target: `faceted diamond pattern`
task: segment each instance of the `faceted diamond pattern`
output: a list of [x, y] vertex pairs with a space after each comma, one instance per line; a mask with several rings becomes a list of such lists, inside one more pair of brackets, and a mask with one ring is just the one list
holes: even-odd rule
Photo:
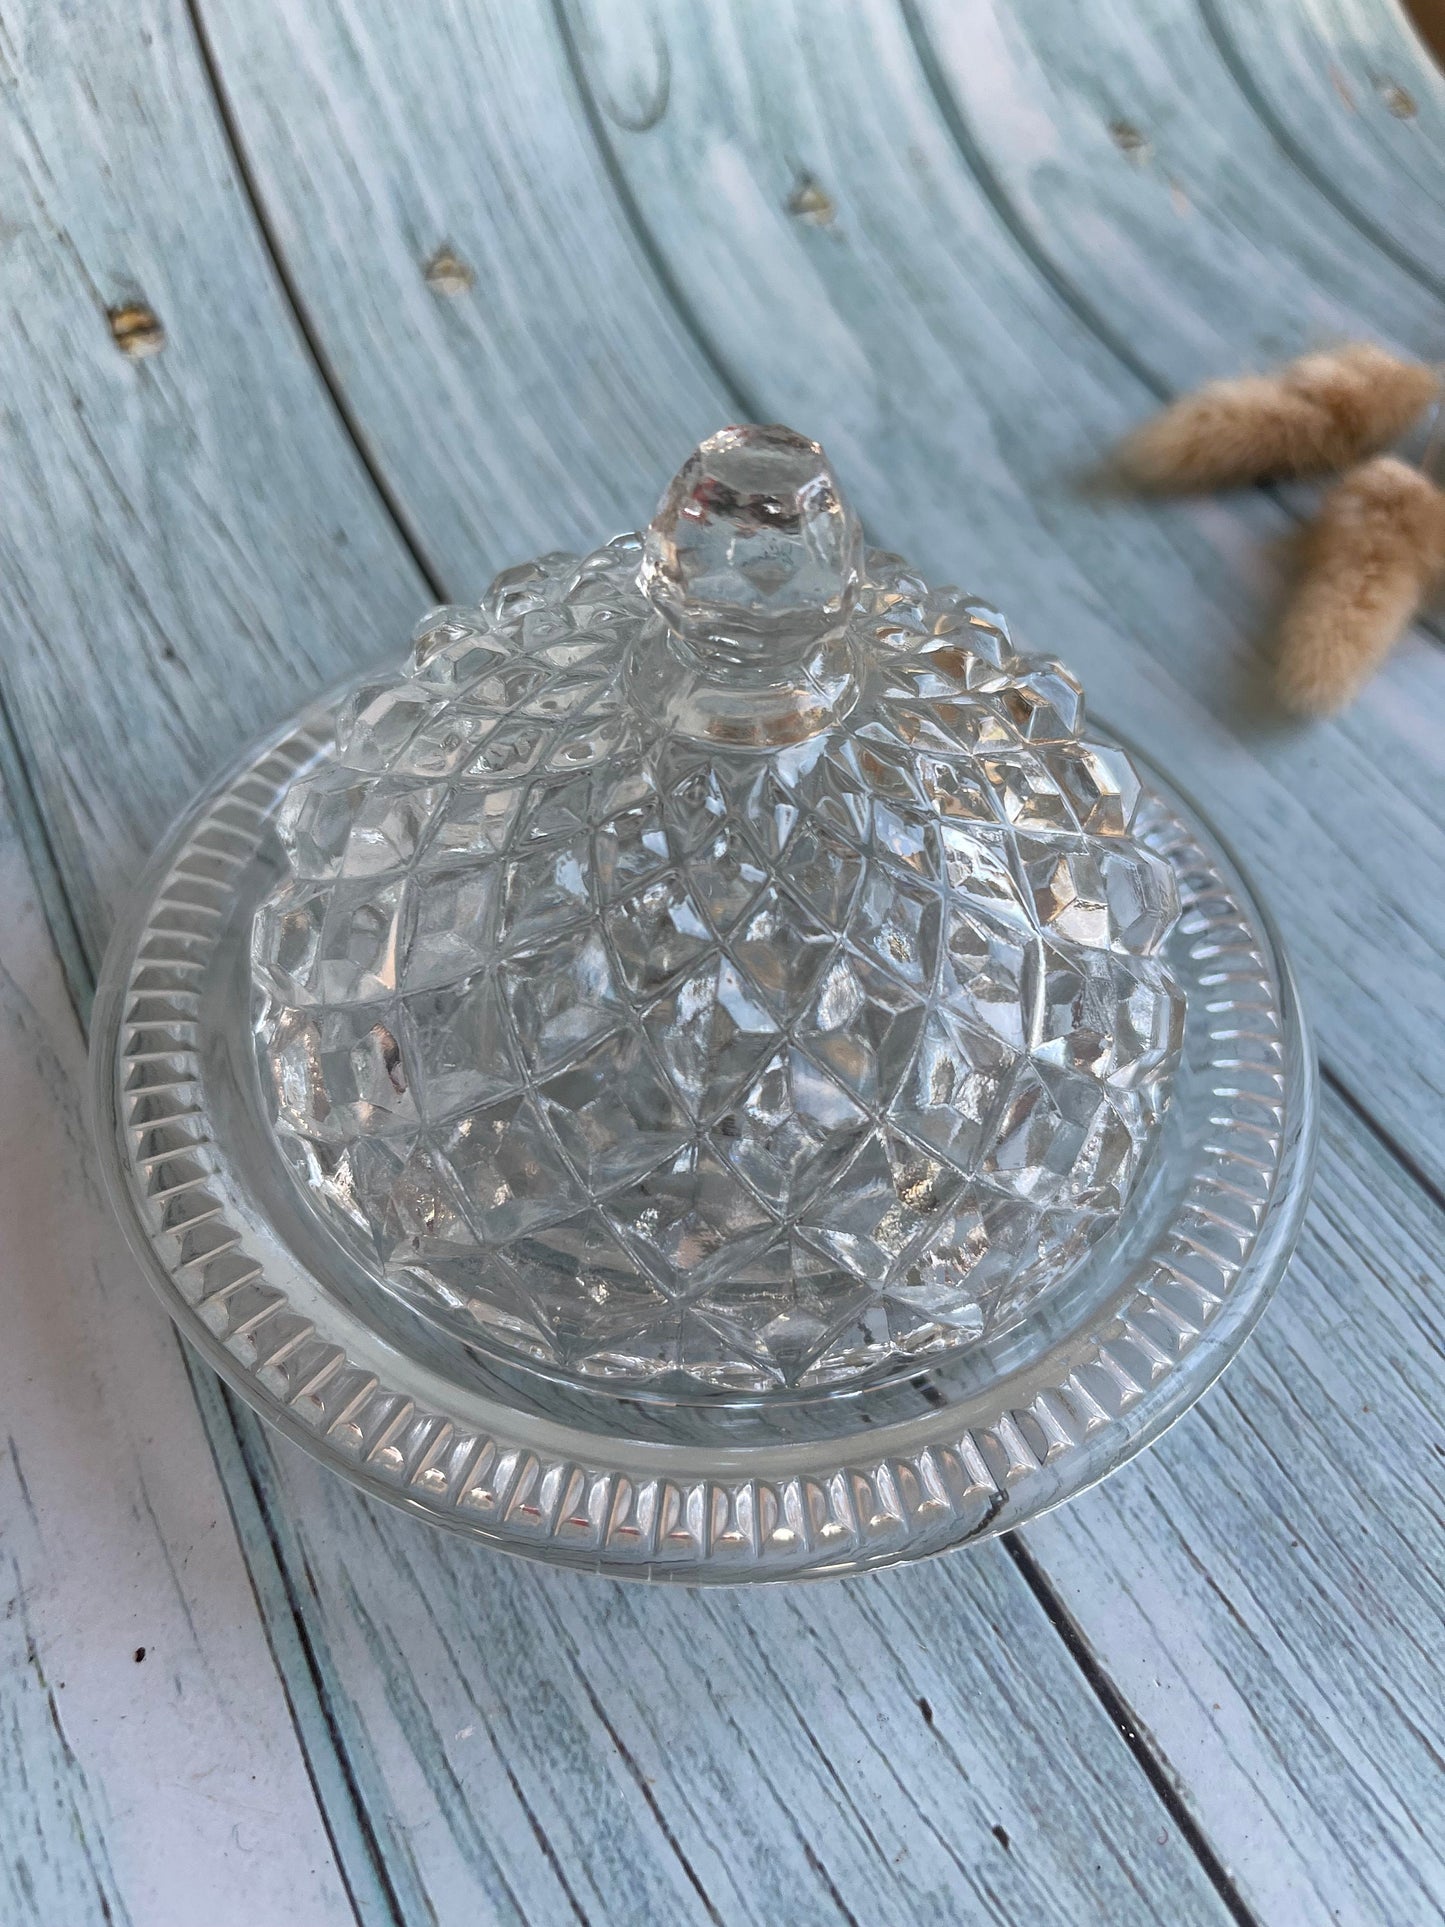
[[831, 1382], [972, 1340], [1020, 1314], [1118, 1217], [1165, 1101], [1180, 1030], [1180, 1002], [1159, 952], [1176, 914], [1172, 872], [1129, 835], [1140, 786], [1124, 754], [1085, 735], [1078, 687], [1056, 663], [1017, 659], [999, 618], [874, 553], [850, 621], [862, 682], [852, 710], [809, 738], [769, 750], [647, 735], [633, 719], [628, 666], [664, 646], [636, 582], [640, 538], [627, 536], [579, 562], [554, 555], [498, 578], [478, 610], [442, 609], [419, 628], [409, 671], [358, 690], [340, 711], [335, 758], [296, 784], [276, 821], [287, 869], [254, 921], [260, 1050], [290, 1163], [343, 1237], [364, 1242], [382, 1280], [447, 1327], [563, 1371], [628, 1383], [692, 1383], [742, 1392]]

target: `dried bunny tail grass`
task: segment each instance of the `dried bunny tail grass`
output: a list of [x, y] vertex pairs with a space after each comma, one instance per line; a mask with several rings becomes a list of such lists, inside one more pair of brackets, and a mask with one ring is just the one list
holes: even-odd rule
[[1267, 376], [1251, 376], [1212, 383], [1175, 404], [1128, 436], [1118, 453], [1121, 468], [1130, 481], [1153, 490], [1202, 490], [1241, 485], [1277, 476], [1305, 476], [1343, 467], [1397, 439], [1442, 389], [1439, 370], [1398, 359], [1372, 345], [1360, 343], [1306, 356]]
[[1301, 577], [1282, 623], [1277, 679], [1278, 692], [1286, 707], [1303, 714], [1320, 715], [1342, 707], [1390, 652], [1445, 569], [1445, 495], [1418, 471], [1392, 457], [1379, 457], [1354, 470], [1330, 491], [1306, 536]]
[[1312, 459], [1320, 438], [1321, 412], [1316, 404], [1290, 392], [1274, 377], [1252, 376], [1216, 382], [1177, 402], [1133, 432], [1119, 449], [1119, 465], [1127, 479], [1153, 492], [1203, 490], [1242, 485], [1272, 473], [1297, 472]]
[[1331, 351], [1305, 355], [1281, 370], [1280, 379], [1288, 391], [1317, 406], [1329, 419], [1335, 440], [1335, 451], [1328, 465], [1334, 468], [1377, 451], [1401, 436], [1442, 391], [1441, 368], [1395, 357], [1371, 343], [1352, 343]]

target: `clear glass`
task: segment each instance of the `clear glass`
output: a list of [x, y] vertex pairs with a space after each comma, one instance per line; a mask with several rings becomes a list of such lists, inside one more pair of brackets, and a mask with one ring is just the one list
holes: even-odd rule
[[648, 534], [507, 572], [476, 611], [442, 610], [422, 624], [411, 666], [321, 701], [245, 752], [179, 822], [118, 922], [96, 995], [91, 1045], [99, 1160], [127, 1235], [188, 1341], [272, 1424], [368, 1492], [489, 1545], [575, 1568], [681, 1583], [792, 1579], [859, 1571], [964, 1545], [1026, 1522], [1113, 1471], [1188, 1408], [1243, 1342], [1287, 1264], [1307, 1199], [1318, 1110], [1312, 1055], [1279, 946], [1237, 868], [1193, 807], [1084, 718], [1077, 685], [1055, 664], [1020, 660], [996, 614], [862, 547], [822, 451], [785, 430], [728, 430], [702, 446], [669, 489]]
[[896, 557], [869, 552], [820, 448], [782, 428], [732, 428], [704, 443], [674, 480], [645, 536], [622, 536], [586, 558], [552, 555], [500, 576], [480, 609], [440, 609], [420, 625], [406, 670], [359, 688], [339, 709], [334, 750], [292, 784], [276, 817], [282, 864], [255, 913], [251, 948], [256, 1038], [274, 1133], [309, 1203], [369, 1278], [452, 1338], [563, 1377], [631, 1392], [794, 1393], [849, 1384], [997, 1339], [1067, 1288], [1141, 1181], [1170, 1102], [1186, 1012], [1167, 955], [1179, 908], [1174, 867], [1135, 832], [1141, 783], [1125, 752], [1086, 730], [1079, 686], [1055, 661], [1017, 657], [1001, 617], [954, 590], [929, 588]]

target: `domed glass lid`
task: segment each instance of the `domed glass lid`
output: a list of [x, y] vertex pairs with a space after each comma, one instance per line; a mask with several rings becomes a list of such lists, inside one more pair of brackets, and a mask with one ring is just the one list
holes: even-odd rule
[[1159, 951], [1178, 913], [1173, 870], [1131, 835], [1139, 783], [1124, 753], [1086, 733], [1079, 687], [1056, 662], [1015, 656], [1001, 618], [951, 588], [931, 588], [896, 557], [868, 550], [821, 449], [786, 429], [724, 429], [689, 458], [644, 536], [622, 536], [585, 558], [553, 554], [499, 576], [479, 609], [439, 609], [419, 628], [410, 665], [342, 703], [334, 753], [295, 782], [279, 814], [284, 873], [254, 915], [252, 958], [259, 1060], [277, 1141], [315, 1211], [377, 1283], [463, 1342], [618, 1388], [765, 1390], [833, 1385], [991, 1336], [1030, 1313], [1119, 1218], [1168, 1105], [1183, 1004]]

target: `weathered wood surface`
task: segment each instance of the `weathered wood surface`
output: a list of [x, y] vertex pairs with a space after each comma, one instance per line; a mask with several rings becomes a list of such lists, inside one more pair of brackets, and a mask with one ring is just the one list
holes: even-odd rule
[[84, 1113], [84, 1047], [3, 794], [0, 801], [0, 1088], [0, 1253], [5, 1339], [0, 1351], [0, 1409], [6, 1439], [0, 1479], [0, 1917], [11, 1927], [68, 1927], [95, 1920], [158, 1927], [194, 1922], [201, 1892], [214, 1927], [253, 1927], [262, 1919], [337, 1927], [353, 1918], [314, 1794], [175, 1337], [136, 1270], [97, 1188]]
[[1254, 108], [1293, 163], [1310, 176], [1374, 240], [1436, 292], [1445, 296], [1445, 268], [1440, 251], [1440, 224], [1445, 208], [1445, 80], [1399, 7], [1365, 0], [1307, 0], [1282, 8], [1257, 8], [1245, 0], [1205, 0], [1204, 10], [1217, 44]]
[[[1016, 238], [1148, 388], [1165, 395], [1242, 367], [1263, 366], [1357, 331], [1367, 316], [1372, 335], [1432, 360], [1441, 352], [1440, 290], [1367, 232], [1312, 171], [1304, 171], [1240, 91], [1253, 76], [1218, 18], [1223, 4], [1159, 7], [1145, 32], [1129, 0], [1089, 0], [1086, 31], [1063, 32], [1052, 8], [1013, 8], [1003, 0], [908, 0], [906, 15], [920, 63], [975, 165], [985, 173]], [[1303, 8], [1239, 8], [1251, 31], [1266, 37], [1302, 25]], [[1354, 119], [1334, 90], [1333, 144], [1359, 137]], [[1397, 20], [1394, 9], [1369, 5], [1366, 12], [1381, 24]], [[1418, 196], [1401, 194], [1394, 180], [1391, 204], [1418, 207]], [[1261, 60], [1261, 86], [1284, 64]], [[1415, 139], [1440, 165], [1443, 152]]]
[[[27, 102], [35, 202], [26, 236], [39, 257], [53, 252], [76, 278], [24, 276], [13, 387], [45, 398], [48, 418], [19, 421], [11, 454], [27, 492], [8, 534], [24, 629], [6, 672], [17, 759], [30, 778], [89, 957], [136, 849], [236, 730], [294, 699], [296, 684], [379, 642], [358, 604], [377, 591], [380, 611], [410, 571], [360, 487], [317, 382], [306, 384], [298, 340], [231, 198], [219, 191], [183, 273], [171, 259], [165, 181], [192, 179], [202, 194], [217, 165], [215, 134], [172, 109], [188, 49], [155, 21], [147, 60], [129, 31], [104, 48], [55, 45], [51, 22], [31, 23], [30, 55], [55, 90]], [[1219, 1919], [1220, 1904], [1010, 1565], [995, 1560], [992, 1598], [1041, 1634], [1033, 1671], [1054, 1687], [1063, 1734], [1021, 1728], [997, 1753], [987, 1794], [962, 1799], [970, 1833], [999, 1856], [997, 1802], [1023, 1813], [1056, 1757], [1102, 1789], [1014, 1879], [1049, 1882], [1059, 1907], [1144, 1920], [1167, 1893], [1189, 1918]], [[409, 1885], [392, 1760], [352, 1724], [342, 1740], [373, 1824], [397, 1849], [381, 1881], [408, 1911], [460, 1918], [486, 1888], [476, 1835], [458, 1866], [422, 1854]], [[88, 151], [105, 153], [99, 128], [139, 94], [138, 153], [124, 155], [126, 192], [107, 201], [81, 165], [62, 170], [62, 142], [41, 111], [63, 94], [60, 59], [69, 54], [96, 119]], [[519, 1800], [496, 1845], [519, 1918], [565, 1915], [576, 1870], [558, 1869], [546, 1830], [534, 1831]], [[829, 1873], [842, 1848], [813, 1843], [784, 1798], [762, 1816], [756, 1852], [761, 1863], [792, 1853], [826, 1909], [830, 1878], [855, 1886], [882, 1878], [867, 1843]], [[643, 1782], [630, 1792], [631, 1855], [615, 1850], [611, 1878], [619, 1915], [636, 1889], [673, 1895], [680, 1874]], [[101, 308], [134, 292], [151, 301], [170, 332], [164, 355], [134, 366], [114, 359]], [[403, 1654], [426, 1596], [417, 1580], [396, 1569], [401, 1596], [378, 1571], [369, 1584], [390, 1643]], [[984, 1733], [1011, 1733], [1008, 1691], [986, 1646], [977, 1683]], [[243, 314], [227, 316], [198, 298], [205, 287], [230, 286], [237, 258], [258, 268]], [[603, 1707], [585, 1702], [582, 1765], [609, 1760]], [[353, 1496], [325, 1482], [322, 1500], [345, 1515], [336, 1544], [364, 1541]], [[102, 676], [90, 607], [129, 594], [129, 620], [107, 624]], [[348, 1682], [324, 1651], [317, 1660], [322, 1685], [344, 1713]], [[217, 530], [227, 531], [236, 588], [210, 571]], [[310, 1594], [309, 1547], [300, 1546], [287, 1571], [301, 1601]], [[422, 1745], [423, 1808], [437, 1797], [439, 1761]], [[124, 281], [95, 295], [102, 265], [114, 276], [125, 213]], [[735, 1662], [727, 1650], [704, 1656], [701, 1673], [725, 1677]], [[236, 677], [239, 702], [222, 707], [212, 678]], [[673, 1636], [675, 1667], [698, 1663], [696, 1644]], [[545, 1723], [532, 1773], [554, 1769]], [[314, 1651], [327, 1632], [317, 1601], [306, 1635]], [[417, 1557], [445, 1560], [458, 1549], [429, 1539]], [[898, 1714], [929, 1739], [913, 1698]], [[591, 1789], [567, 1821], [590, 1825]], [[308, 1533], [317, 1547], [332, 1536], [323, 1515]], [[580, 1629], [590, 1616], [585, 1596], [570, 1609]], [[76, 205], [63, 201], [68, 181], [79, 175]], [[786, 1703], [775, 1716], [795, 1733]]]
[[392, 1510], [352, 1496], [290, 1447], [275, 1454], [275, 1507], [289, 1558], [306, 1562], [333, 1703], [357, 1746], [360, 1779], [406, 1920], [469, 1921], [479, 1893], [496, 1921], [805, 1923], [998, 1921], [1225, 1922], [1229, 1916], [1001, 1546], [883, 1578], [743, 1594], [600, 1585], [454, 1544]]
[[[969, 50], [976, 92], [1015, 101], [988, 130], [989, 177], [971, 167], [916, 47], [924, 22], [885, 0], [827, 19], [785, 7], [671, 9], [668, 39], [627, 8], [569, 9], [565, 20], [585, 100], [550, 17], [504, 9], [408, 36], [400, 7], [328, 4], [291, 43], [246, 0], [211, 0], [206, 15], [244, 148], [330, 361], [356, 373], [347, 396], [413, 527], [445, 532], [434, 560], [450, 593], [477, 581], [479, 541], [458, 524], [455, 450], [508, 446], [518, 554], [573, 534], [547, 487], [555, 453], [533, 454], [539, 437], [570, 437], [578, 466], [603, 471], [613, 444], [638, 516], [656, 483], [635, 476], [637, 376], [647, 370], [667, 433], [720, 412], [809, 422], [839, 460], [876, 535], [1004, 603], [1025, 630], [1077, 663], [1105, 715], [1159, 749], [1264, 877], [1299, 960], [1334, 1068], [1423, 1163], [1445, 1165], [1429, 1108], [1445, 1080], [1445, 1037], [1405, 1036], [1436, 985], [1445, 900], [1374, 860], [1383, 833], [1445, 866], [1445, 830], [1424, 789], [1445, 779], [1445, 698], [1429, 644], [1405, 654], [1350, 718], [1308, 736], [1247, 713], [1283, 511], [1263, 498], [1158, 513], [1088, 498], [1077, 475], [1168, 388], [1301, 340], [1272, 308], [1260, 339], [1245, 324], [1260, 258], [1232, 265], [1222, 234], [1248, 184], [1210, 175], [1231, 160], [1228, 135], [1201, 142], [1195, 197], [1214, 213], [1211, 352], [1169, 349], [1179, 262], [1168, 253], [1148, 276], [1124, 253], [1096, 210], [1092, 266], [1083, 274], [1091, 168], [1041, 234], [1072, 233], [1062, 292], [996, 205], [989, 181], [1022, 172], [1031, 127], [1072, 120], [1046, 95], [1022, 112], [1028, 63], [1009, 64], [982, 30]], [[1255, 162], [1275, 193], [1278, 234], [1314, 233], [1294, 280], [1327, 282], [1314, 325], [1363, 326], [1358, 282], [1369, 246], [1259, 135]], [[595, 384], [586, 421], [575, 410], [571, 357], [541, 418], [529, 344], [491, 293], [528, 279], [555, 229], [554, 258], [571, 273], [566, 312], [587, 317]], [[531, 130], [546, 194], [517, 196], [508, 126], [466, 120], [477, 94], [534, 101], [542, 74], [560, 110]], [[1445, 306], [1382, 256], [1380, 310], [1421, 348]], [[399, 157], [368, 208], [380, 96], [345, 114], [335, 98], [356, 73], [384, 76]], [[421, 284], [420, 267], [438, 235], [476, 262], [475, 288], [440, 304]], [[658, 273], [626, 237], [617, 193], [577, 131], [585, 105]], [[409, 314], [419, 294], [446, 310], [415, 357], [378, 313]], [[1056, 89], [1100, 123], [1096, 74], [1061, 73]], [[831, 199], [826, 222], [788, 211], [804, 178]], [[1156, 109], [1200, 70], [1190, 42], [1172, 82], [1152, 81]], [[690, 322], [720, 376], [703, 380], [679, 344]], [[336, 233], [380, 230], [380, 258], [339, 249]], [[449, 186], [453, 213], [411, 190], [417, 180]], [[1088, 321], [1107, 308], [1127, 353]], [[1104, 133], [1106, 173], [1131, 169]], [[1397, 782], [1405, 758], [1426, 781]]]
[[1440, 1291], [1445, 1211], [1406, 1180], [1387, 1151], [1330, 1097], [1316, 1197], [1300, 1252], [1261, 1331], [1216, 1391], [1141, 1464], [1030, 1530], [1028, 1542], [1137, 1718], [1153, 1732], [1259, 1921], [1428, 1922], [1445, 1915], [1445, 1698], [1440, 1689], [1440, 1631], [1445, 1619], [1445, 1421], [1445, 1295]]
[[[4, 337], [0, 344], [6, 514], [0, 518], [0, 567], [9, 611], [0, 684], [50, 842], [90, 956], [99, 955], [112, 907], [188, 789], [254, 732], [406, 631], [428, 594], [319, 380], [248, 208], [183, 8], [153, 0], [139, 6], [7, 6], [0, 55], [6, 102]], [[136, 299], [149, 304], [168, 334], [161, 354], [131, 361], [116, 350], [106, 310]]]
[[[789, 1595], [658, 1597], [492, 1564], [370, 1504], [363, 1540], [349, 1498], [321, 1471], [289, 1450], [277, 1458], [276, 1510], [315, 1577], [315, 1608], [349, 1731], [363, 1735], [396, 1867], [410, 1826], [428, 1842], [429, 1897], [451, 1919], [478, 1811], [513, 1812], [515, 1773], [565, 1867], [590, 1866], [587, 1912], [620, 1904], [588, 1852], [592, 1824], [632, 1862], [635, 1835], [625, 1800], [635, 1770], [724, 1920], [809, 1919], [807, 1850], [820, 1854], [858, 1920], [929, 1919], [932, 1894], [953, 1895], [940, 1918], [992, 1918], [974, 1882], [999, 1880], [986, 1828], [1002, 1823], [1031, 1884], [1007, 1889], [998, 1918], [1031, 1920], [1027, 1898], [1075, 1891], [1066, 1865], [1042, 1861], [1071, 1802], [1050, 1773], [1020, 1810], [995, 1781], [980, 1811], [962, 1780], [1007, 1749], [986, 1715], [994, 1666], [1013, 1682], [1009, 1715], [1040, 1734], [1070, 1732], [1070, 1708], [1041, 1666], [1043, 1624], [999, 1584], [1004, 1550]], [[1445, 1221], [1342, 1104], [1330, 1100], [1319, 1204], [1279, 1305], [1223, 1386], [1142, 1461], [1023, 1537], [1191, 1809], [1254, 1918], [1273, 1923], [1428, 1921], [1445, 1911], [1445, 1715], [1435, 1669], [1445, 1609], [1445, 1525], [1440, 1510], [1441, 1261]], [[603, 1759], [588, 1708], [594, 1694], [605, 1710]]]
[[[18, 146], [8, 191], [4, 566], [14, 608], [0, 677], [33, 834], [92, 963], [116, 896], [166, 813], [243, 732], [403, 633], [426, 586], [467, 594], [500, 562], [636, 518], [688, 442], [724, 415], [788, 416], [826, 436], [878, 533], [1005, 599], [1227, 824], [1289, 924], [1336, 1076], [1427, 1171], [1441, 1169], [1441, 669], [1434, 645], [1414, 644], [1343, 724], [1287, 735], [1242, 705], [1281, 507], [1262, 498], [1147, 515], [1080, 498], [1070, 473], [1170, 386], [1356, 327], [1429, 350], [1438, 297], [1394, 227], [1384, 242], [1288, 156], [1183, 4], [1107, 9], [1035, 43], [1002, 11], [868, 5], [822, 19], [805, 9], [416, 9], [331, 0], [298, 17], [238, 0], [201, 0], [211, 77], [185, 16], [153, 0], [137, 12], [13, 6], [3, 59]], [[1438, 1212], [1347, 1106], [1337, 1102], [1311, 1243], [1246, 1365], [1141, 1465], [1028, 1536], [1026, 1548], [789, 1596], [660, 1599], [506, 1565], [373, 1508], [293, 1453], [211, 1421], [271, 1637], [362, 1919], [1129, 1919], [1424, 1920], [1445, 1912], [1432, 1645], [1438, 1640]], [[1200, 1830], [1217, 1890], [1090, 1689], [1108, 1683]], [[170, 331], [160, 357], [124, 362], [103, 309], [142, 294]], [[216, 76], [310, 342], [289, 313], [208, 87]], [[1047, 1615], [1061, 1595], [1103, 1678], [1080, 1672]], [[477, 277], [448, 298], [422, 272], [446, 243]], [[827, 220], [789, 210], [805, 180], [829, 197]], [[1133, 112], [1153, 156], [1107, 133]], [[344, 431], [329, 379], [384, 496]]]
[[[559, 31], [547, 7], [458, 7], [421, 30], [406, 4], [309, 7], [284, 26], [271, 12], [243, 1], [202, 8], [206, 32], [282, 257], [363, 439], [418, 546], [450, 596], [477, 596], [496, 569], [549, 547], [592, 547], [600, 534], [635, 525], [686, 451], [737, 407], [650, 273], [567, 78]], [[427, 283], [426, 266], [444, 246], [476, 277], [470, 289], [450, 297]]]

